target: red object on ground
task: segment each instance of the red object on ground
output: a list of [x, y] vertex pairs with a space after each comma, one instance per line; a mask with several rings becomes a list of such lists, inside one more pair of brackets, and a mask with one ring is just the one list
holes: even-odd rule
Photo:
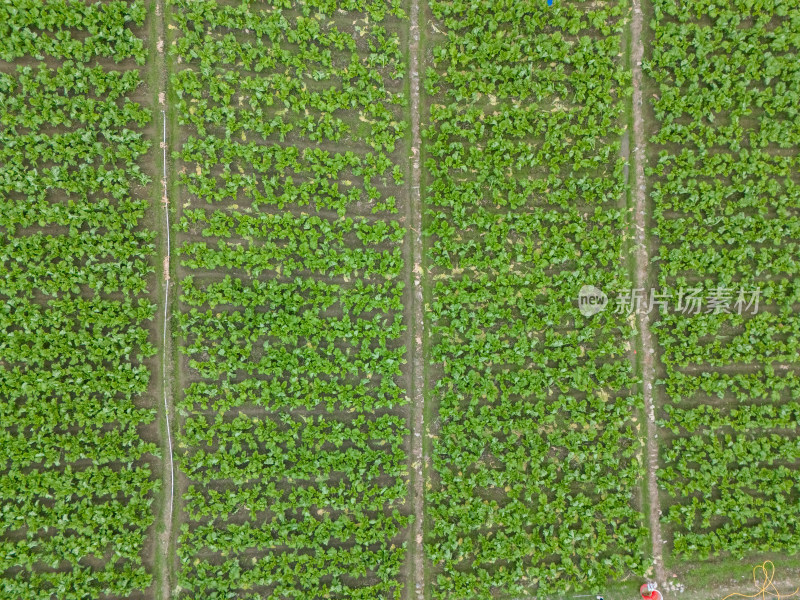
[[649, 583], [644, 583], [640, 588], [640, 593], [643, 599], [644, 600], [663, 600], [662, 594], [655, 588], [655, 584]]

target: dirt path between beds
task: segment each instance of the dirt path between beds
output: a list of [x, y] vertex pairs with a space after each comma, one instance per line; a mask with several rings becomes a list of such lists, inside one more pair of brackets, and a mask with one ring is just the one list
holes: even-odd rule
[[410, 14], [410, 34], [409, 53], [411, 138], [411, 192], [409, 204], [409, 219], [411, 246], [413, 287], [411, 291], [412, 301], [412, 322], [409, 328], [412, 336], [411, 359], [411, 458], [413, 471], [412, 506], [415, 519], [412, 528], [412, 546], [414, 591], [413, 596], [420, 600], [425, 598], [424, 537], [424, 399], [423, 322], [422, 254], [423, 250], [421, 233], [422, 211], [420, 187], [421, 178], [420, 91], [419, 68], [420, 38], [420, 0], [412, 0]]
[[[631, 29], [633, 90], [633, 154], [634, 162], [633, 195], [635, 203], [634, 217], [636, 254], [635, 288], [645, 289], [644, 294], [649, 298], [649, 251], [647, 233], [647, 200], [644, 170], [645, 160], [645, 131], [643, 118], [642, 63], [644, 52], [642, 34], [644, 19], [640, 0], [634, 0]], [[637, 319], [641, 340], [643, 397], [646, 417], [647, 478], [649, 502], [649, 517], [656, 581], [662, 588], [666, 582], [663, 560], [663, 542], [660, 523], [661, 512], [657, 481], [658, 459], [658, 447], [653, 388], [655, 377], [655, 347], [650, 330], [649, 313], [640, 309]]]

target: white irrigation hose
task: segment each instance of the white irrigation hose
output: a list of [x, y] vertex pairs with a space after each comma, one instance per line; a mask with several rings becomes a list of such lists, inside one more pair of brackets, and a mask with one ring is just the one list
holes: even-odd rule
[[[163, 161], [162, 174], [163, 200], [166, 222], [166, 253], [164, 265], [165, 290], [164, 303], [164, 314], [162, 348], [166, 350], [168, 324], [169, 290], [170, 231], [169, 210], [167, 188], [166, 117], [165, 111], [162, 109], [162, 121], [163, 127], [161, 144]], [[167, 368], [168, 361], [166, 356], [162, 356], [162, 367], [163, 397], [169, 454], [170, 476], [170, 487], [167, 520], [167, 534], [171, 528], [174, 492], [174, 463], [168, 399]]]

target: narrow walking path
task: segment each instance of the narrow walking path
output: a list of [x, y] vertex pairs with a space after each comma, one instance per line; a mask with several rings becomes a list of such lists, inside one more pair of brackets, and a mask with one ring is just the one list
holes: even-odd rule
[[163, 229], [164, 239], [166, 243], [163, 253], [163, 267], [162, 271], [164, 296], [163, 301], [161, 356], [161, 385], [163, 392], [163, 416], [166, 427], [167, 443], [164, 471], [165, 475], [164, 505], [162, 511], [161, 533], [158, 545], [158, 578], [161, 588], [162, 597], [167, 600], [171, 597], [171, 584], [170, 577], [172, 561], [172, 526], [175, 480], [173, 442], [171, 428], [171, 386], [169, 382], [170, 345], [169, 332], [170, 298], [170, 264], [171, 250], [167, 158], [167, 123], [168, 115], [166, 107], [167, 73], [165, 54], [165, 0], [157, 0], [155, 14], [156, 18], [157, 46], [156, 58], [158, 67], [158, 101], [162, 126], [160, 147], [162, 154], [161, 184], [162, 188], [161, 205], [164, 212]]
[[[644, 20], [641, 5], [642, 0], [633, 0], [632, 37], [633, 115], [633, 158], [634, 162], [633, 195], [635, 203], [635, 256], [636, 266], [634, 286], [645, 290], [644, 295], [649, 295], [649, 253], [647, 233], [647, 200], [644, 167], [646, 158], [645, 149], [645, 133], [643, 117], [642, 64], [644, 52], [642, 34]], [[666, 580], [663, 562], [663, 544], [660, 522], [661, 513], [657, 482], [658, 458], [658, 448], [653, 389], [655, 378], [655, 347], [650, 328], [649, 313], [640, 309], [637, 313], [637, 323], [640, 334], [642, 352], [641, 365], [644, 404], [646, 417], [647, 478], [649, 502], [649, 520], [656, 581], [662, 587]]]
[[[169, 489], [166, 493], [166, 508], [164, 512], [164, 531], [162, 545], [162, 557], [166, 576], [169, 572], [172, 522], [174, 499], [174, 484], [175, 478], [172, 434], [171, 434], [170, 387], [168, 383], [168, 346], [170, 283], [169, 271], [170, 267], [170, 230], [169, 207], [166, 170], [166, 111], [162, 109], [162, 132], [163, 168], [162, 186], [163, 190], [162, 203], [164, 209], [166, 234], [166, 251], [163, 268], [164, 286], [164, 302], [162, 348], [163, 352], [162, 369], [163, 405], [166, 426], [168, 455], [167, 460], [169, 475]], [[169, 598], [169, 585], [164, 585], [165, 597]], [[167, 584], [169, 578], [165, 577], [163, 581]]]
[[408, 220], [411, 229], [410, 236], [412, 243], [411, 254], [413, 265], [412, 312], [413, 321], [410, 325], [412, 344], [410, 351], [412, 380], [411, 399], [411, 413], [412, 417], [411, 444], [413, 510], [415, 518], [412, 530], [413, 575], [416, 599], [423, 600], [425, 596], [424, 540], [424, 397], [423, 322], [422, 254], [423, 250], [421, 233], [422, 213], [420, 185], [421, 177], [420, 91], [419, 70], [420, 38], [420, 0], [412, 0], [410, 15], [410, 108], [411, 112], [412, 158], [411, 189]]

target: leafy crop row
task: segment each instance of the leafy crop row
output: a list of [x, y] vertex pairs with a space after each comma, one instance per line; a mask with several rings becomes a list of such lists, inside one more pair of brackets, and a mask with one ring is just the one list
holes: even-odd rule
[[147, 298], [154, 235], [141, 227], [148, 203], [136, 190], [150, 181], [137, 164], [151, 144], [141, 134], [152, 115], [130, 98], [141, 84], [139, 70], [115, 68], [113, 62], [129, 59], [144, 63], [144, 44], [135, 33], [146, 15], [143, 1], [95, 3], [25, 0], [0, 3], [0, 59], [22, 64], [0, 63], [0, 448], [0, 595], [7, 599], [125, 597], [150, 587], [151, 575], [141, 559], [153, 519], [152, 498], [158, 485], [149, 465], [158, 448], [141, 437], [142, 426], [152, 422], [156, 413], [143, 399], [151, 375], [143, 360], [155, 353], [146, 328], [155, 308]]
[[431, 488], [427, 494], [426, 518], [430, 519], [427, 553], [435, 567], [434, 598], [494, 598], [498, 594], [546, 594], [578, 588], [599, 588], [611, 579], [646, 570], [643, 544], [647, 535], [634, 497], [641, 478], [641, 445], [637, 416], [640, 402], [629, 360], [631, 327], [609, 311], [587, 319], [578, 312], [578, 289], [587, 284], [608, 290], [629, 286], [623, 255], [623, 233], [626, 229], [624, 160], [621, 156], [624, 99], [631, 83], [621, 64], [621, 39], [626, 3], [517, 4], [492, 0], [475, 1], [432, 1], [435, 23], [434, 64], [425, 77], [430, 104], [430, 125], [425, 135], [428, 260], [432, 281], [427, 307], [431, 331], [431, 397], [434, 408]]
[[660, 316], [655, 326], [662, 349], [664, 405], [660, 425], [669, 433], [662, 449], [659, 479], [668, 505], [663, 521], [671, 535], [675, 557], [741, 556], [754, 551], [795, 552], [800, 541], [800, 504], [797, 401], [800, 396], [797, 373], [800, 362], [800, 322], [796, 313], [800, 297], [800, 211], [798, 100], [800, 96], [800, 23], [797, 19], [798, 2], [740, 2], [704, 1], [687, 7], [656, 0], [652, 53], [644, 66], [656, 85], [652, 105], [658, 125], [651, 140], [659, 152], [652, 168], [655, 233], [659, 239], [659, 286], [664, 290], [693, 287], [706, 291], [744, 288], [760, 290], [760, 306], [745, 312], [704, 309], [694, 316], [671, 312]]
[[398, 38], [405, 15], [396, 3], [349, 1], [346, 8], [316, 0], [262, 4], [187, 0], [172, 3], [173, 98], [183, 146], [177, 154], [178, 180], [186, 199], [178, 218], [181, 307], [175, 318], [180, 340], [184, 387], [179, 398], [178, 463], [189, 485], [182, 497], [178, 584], [183, 597], [217, 599], [233, 597], [328, 598], [400, 598], [408, 523], [407, 400], [402, 381], [404, 269], [401, 247], [405, 232], [395, 216], [403, 171], [396, 157], [407, 126], [402, 117], [405, 65]]

